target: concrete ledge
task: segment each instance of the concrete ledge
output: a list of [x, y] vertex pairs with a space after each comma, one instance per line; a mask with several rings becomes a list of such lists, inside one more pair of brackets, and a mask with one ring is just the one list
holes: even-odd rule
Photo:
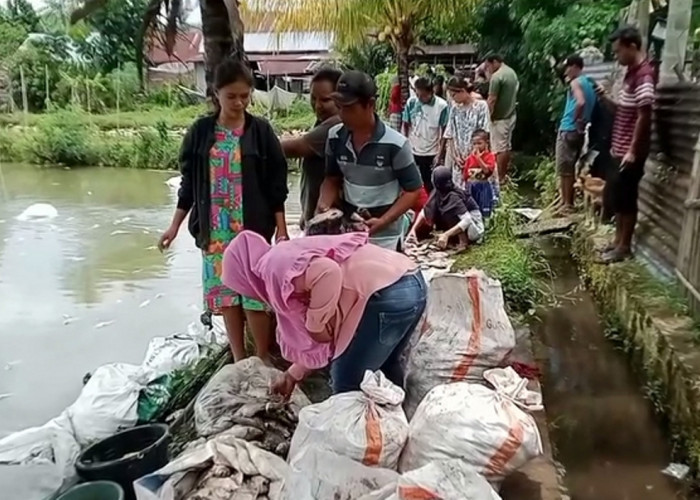
[[632, 261], [606, 266], [595, 263], [596, 250], [606, 242], [606, 235], [603, 229], [594, 229], [581, 222], [575, 229], [572, 250], [580, 266], [582, 275], [593, 294], [608, 326], [610, 338], [621, 344], [631, 357], [634, 367], [645, 383], [646, 394], [650, 399], [666, 425], [673, 447], [674, 460], [683, 462], [690, 466], [696, 481], [700, 470], [700, 333], [690, 317], [684, 315], [682, 309], [674, 299], [671, 285], [664, 286], [639, 262]]

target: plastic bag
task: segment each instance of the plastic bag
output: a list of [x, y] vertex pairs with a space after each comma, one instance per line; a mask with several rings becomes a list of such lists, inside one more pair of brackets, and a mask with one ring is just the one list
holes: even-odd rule
[[200, 350], [199, 345], [195, 339], [186, 335], [176, 335], [168, 337], [157, 337], [152, 339], [149, 344], [142, 366], [143, 368], [152, 372], [154, 378], [167, 374], [187, 366], [199, 360], [200, 356]]
[[[289, 467], [284, 460], [245, 441], [230, 436], [222, 435], [211, 439], [202, 445], [185, 453], [158, 471], [134, 482], [134, 488], [137, 500], [187, 500], [192, 499], [227, 500], [231, 498], [258, 498], [257, 492], [265, 495], [271, 500], [281, 500], [284, 486], [289, 476]], [[250, 491], [249, 496], [243, 496], [244, 491]], [[232, 491], [242, 496], [232, 496]]]
[[73, 435], [67, 415], [63, 414], [40, 427], [31, 428], [11, 434], [0, 440], [0, 489], [7, 498], [27, 500], [43, 500], [51, 498], [62, 490], [72, 485], [77, 479], [74, 464], [80, 452], [80, 448]]
[[420, 405], [411, 422], [407, 444], [402, 455], [399, 469], [402, 473], [415, 470], [436, 461], [450, 459], [461, 459], [491, 482], [497, 482], [543, 453], [539, 430], [533, 417], [523, 410], [534, 411], [542, 409], [540, 394], [526, 389], [527, 380], [519, 377], [512, 368], [488, 370], [483, 376], [496, 387], [492, 390], [482, 385], [462, 382], [438, 386], [431, 391]]
[[106, 438], [123, 429], [135, 426], [138, 420], [138, 401], [140, 391], [147, 386], [151, 375], [138, 366], [125, 364], [109, 364], [98, 368], [83, 388], [81, 393], [77, 399], [66, 411], [74, 430], [76, 439], [81, 446], [85, 447], [96, 441]]
[[417, 499], [444, 500], [500, 500], [500, 497], [494, 490], [484, 477], [471, 470], [469, 466], [460, 460], [446, 460], [431, 463], [419, 469], [401, 475], [396, 483], [364, 496], [359, 500], [413, 500]]
[[289, 456], [292, 461], [310, 447], [321, 446], [330, 451], [369, 466], [377, 466], [389, 469], [396, 469], [399, 457], [408, 436], [408, 423], [401, 405], [404, 398], [403, 390], [389, 381], [381, 372], [367, 371], [361, 384], [361, 390], [334, 395], [325, 401], [302, 409], [299, 416], [299, 423], [293, 437]]
[[481, 271], [472, 270], [465, 274], [444, 274], [433, 277], [430, 281], [425, 321], [419, 324], [420, 339], [412, 349], [408, 360], [406, 385], [407, 391], [405, 407], [409, 420], [425, 396], [432, 388], [443, 384], [462, 381], [481, 381], [485, 370], [500, 366], [515, 346], [515, 334], [504, 307], [504, 300], [500, 282], [489, 278]]
[[356, 499], [387, 486], [395, 485], [399, 475], [395, 471], [374, 467], [368, 467], [348, 458], [318, 447], [311, 446], [306, 448], [291, 463], [291, 476], [285, 491], [284, 500], [301, 500]]
[[282, 374], [279, 370], [267, 366], [257, 357], [245, 359], [234, 364], [224, 366], [207, 384], [197, 398], [194, 405], [194, 420], [198, 435], [206, 437], [223, 432], [238, 424], [250, 427], [253, 419], [265, 419], [271, 411], [288, 410], [294, 414], [288, 416], [296, 422], [300, 409], [311, 403], [300, 389], [295, 389], [289, 404], [283, 405], [274, 403], [270, 394], [270, 383], [276, 376]]

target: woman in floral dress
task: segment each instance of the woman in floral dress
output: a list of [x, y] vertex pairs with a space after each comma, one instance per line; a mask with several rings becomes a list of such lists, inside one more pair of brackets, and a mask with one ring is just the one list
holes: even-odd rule
[[[448, 93], [452, 97], [454, 104], [450, 110], [449, 120], [445, 131], [440, 154], [440, 164], [444, 164], [452, 169], [454, 185], [462, 189], [466, 188], [463, 174], [463, 167], [472, 149], [472, 137], [474, 132], [479, 129], [489, 132], [490, 116], [488, 105], [484, 100], [476, 99], [472, 94], [473, 86], [465, 76], [458, 74], [450, 78], [447, 85]], [[446, 155], [448, 148], [452, 155]], [[445, 163], [446, 158], [449, 164]]]
[[204, 306], [206, 310], [223, 317], [235, 362], [246, 356], [244, 336], [246, 320], [255, 340], [256, 354], [264, 360], [268, 360], [271, 329], [271, 318], [264, 303], [238, 295], [221, 283], [223, 253], [229, 243], [245, 228], [256, 232], [270, 242], [275, 234], [277, 242], [288, 238], [284, 210], [287, 193], [287, 164], [278, 139], [268, 121], [246, 113], [254, 87], [253, 74], [241, 62], [225, 61], [216, 69], [214, 81], [215, 92], [220, 108], [215, 114], [198, 119], [189, 130], [183, 141], [180, 160], [182, 176], [177, 208], [171, 225], [161, 237], [160, 248], [168, 248], [175, 238], [184, 219], [189, 214], [189, 230], [203, 254], [203, 280]]

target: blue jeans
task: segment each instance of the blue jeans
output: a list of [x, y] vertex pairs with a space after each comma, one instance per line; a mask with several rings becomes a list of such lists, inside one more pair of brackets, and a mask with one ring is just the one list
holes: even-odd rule
[[366, 370], [380, 370], [395, 384], [403, 388], [404, 382], [404, 373], [399, 361], [402, 352], [418, 324], [426, 306], [427, 298], [427, 286], [420, 271], [404, 276], [396, 282], [380, 290], [372, 295], [367, 304], [355, 335], [345, 351], [333, 361], [330, 369], [333, 394], [358, 390]]

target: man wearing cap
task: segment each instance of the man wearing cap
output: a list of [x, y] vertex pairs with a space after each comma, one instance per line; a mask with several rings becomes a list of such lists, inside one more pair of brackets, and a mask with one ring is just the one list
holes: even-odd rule
[[573, 212], [575, 193], [574, 189], [576, 164], [584, 144], [586, 126], [590, 121], [597, 100], [593, 80], [582, 74], [584, 65], [583, 59], [577, 55], [573, 55], [566, 58], [564, 70], [564, 79], [568, 87], [566, 97], [566, 101], [557, 137], [555, 151], [555, 161], [560, 181], [560, 191], [562, 202], [559, 212], [563, 215], [567, 215]]
[[334, 206], [342, 206], [345, 211], [356, 211], [369, 213], [366, 222], [370, 229], [370, 241], [385, 248], [400, 249], [408, 223], [406, 214], [416, 202], [423, 184], [407, 138], [381, 121], [375, 110], [376, 86], [371, 76], [359, 71], [347, 71], [340, 79], [333, 97], [338, 105], [342, 122], [329, 130], [326, 148], [326, 176], [321, 189], [318, 211], [324, 211]]

